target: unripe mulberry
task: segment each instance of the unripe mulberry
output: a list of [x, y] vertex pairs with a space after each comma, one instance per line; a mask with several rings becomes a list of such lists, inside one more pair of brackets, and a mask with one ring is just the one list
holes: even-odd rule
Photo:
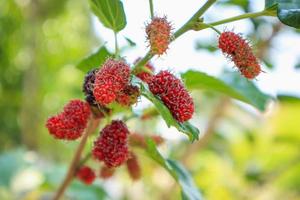
[[128, 156], [128, 147], [127, 140], [129, 133], [127, 127], [122, 121], [114, 120], [112, 123], [103, 128], [101, 132], [100, 131], [100, 135], [94, 143], [93, 151], [92, 151], [94, 158], [95, 158], [101, 161], [104, 161], [105, 165], [110, 168], [119, 166], [125, 162], [127, 160]]
[[133, 181], [140, 179], [141, 175], [141, 170], [137, 157], [134, 153], [131, 153], [129, 158], [126, 163], [127, 169], [130, 176], [132, 180], [135, 180]]
[[[153, 72], [151, 73], [150, 73], [146, 71], [139, 71], [135, 72], [136, 76], [146, 83], [149, 83], [151, 79], [153, 76], [152, 74], [154, 71], [154, 66], [149, 62], [148, 61], [144, 67], [150, 71], [151, 72]], [[134, 62], [136, 63], [141, 59], [139, 58]]]
[[69, 140], [74, 140], [80, 137], [86, 127], [91, 112], [88, 103], [84, 102], [80, 100], [71, 100], [64, 108], [63, 112], [55, 116], [50, 117], [47, 121], [46, 126], [48, 129], [50, 134], [52, 134], [55, 138]]
[[190, 119], [194, 112], [194, 105], [193, 100], [186, 89], [181, 81], [171, 73], [167, 71], [162, 71], [154, 76], [149, 84], [149, 88], [151, 92], [159, 97], [168, 108], [175, 119], [180, 122], [184, 122]]
[[244, 39], [239, 35], [235, 33], [230, 31], [226, 31], [221, 34], [219, 38], [219, 43], [218, 45], [222, 52], [230, 58], [235, 64], [240, 71], [243, 76], [249, 79], [252, 79], [259, 75], [260, 72], [262, 71], [259, 63], [250, 46], [246, 40]]
[[102, 166], [100, 170], [100, 174], [99, 176], [103, 179], [107, 179], [113, 176], [114, 172], [115, 172], [115, 168], [110, 168], [106, 166]]
[[92, 184], [96, 177], [95, 173], [91, 168], [87, 166], [85, 166], [81, 167], [78, 171], [77, 170], [76, 177], [84, 183], [88, 185]]
[[154, 17], [150, 23], [146, 26], [146, 30], [147, 38], [149, 42], [151, 53], [155, 55], [161, 55], [166, 52], [167, 49], [171, 40], [171, 32], [172, 28], [170, 24], [167, 20], [166, 17]]
[[108, 59], [103, 65], [102, 67], [96, 74], [93, 92], [95, 98], [97, 102], [101, 105], [106, 105], [112, 102], [116, 99], [117, 95], [118, 92], [122, 90], [128, 85], [130, 76], [130, 67], [124, 62], [111, 59]]
[[140, 94], [139, 88], [137, 86], [129, 85], [128, 84], [123, 90], [119, 92], [116, 98], [116, 102], [124, 106], [128, 106], [132, 105], [137, 102], [137, 100]]

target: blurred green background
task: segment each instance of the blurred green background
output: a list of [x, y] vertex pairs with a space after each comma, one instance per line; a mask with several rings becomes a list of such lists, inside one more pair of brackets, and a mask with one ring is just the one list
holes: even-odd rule
[[[64, 142], [54, 140], [48, 133], [44, 125], [48, 116], [58, 112], [69, 99], [83, 98], [81, 87], [84, 73], [75, 67], [78, 62], [101, 44], [100, 39], [96, 37], [87, 1], [73, 0], [1, 0], [0, 5], [0, 171], [0, 199], [49, 199], [61, 181], [76, 146], [79, 142]], [[187, 140], [170, 140], [161, 147], [162, 152], [172, 158], [182, 161], [192, 175], [203, 196], [209, 200], [245, 199], [266, 200], [282, 199], [291, 200], [300, 199], [300, 101], [298, 97], [282, 96], [270, 104], [267, 112], [261, 113], [240, 105], [217, 93], [205, 91], [193, 91], [192, 94], [195, 99], [196, 107], [195, 123], [203, 124], [202, 134], [206, 135], [203, 140], [191, 145]], [[66, 199], [180, 199], [179, 188], [165, 170], [158, 166], [141, 151], [137, 150], [141, 163], [143, 176], [138, 182], [132, 182], [126, 173], [126, 169], [122, 166], [111, 180], [98, 180], [90, 187], [74, 181], [68, 191]], [[273, 35], [266, 39], [260, 39], [255, 30], [261, 24], [269, 24], [263, 20], [252, 21], [254, 29], [251, 36], [258, 41], [259, 56], [272, 68], [272, 64], [266, 55]], [[136, 132], [151, 133], [154, 126], [161, 127], [160, 119], [152, 119], [141, 124], [135, 120], [128, 125]], [[236, 4], [246, 11], [250, 8], [247, 1], [232, 1], [223, 1], [225, 5]], [[275, 22], [269, 25], [276, 33], [286, 28]], [[201, 50], [215, 51], [211, 46], [199, 43], [196, 47]], [[91, 147], [93, 140], [89, 139], [87, 149]], [[96, 169], [98, 164], [90, 163]]]

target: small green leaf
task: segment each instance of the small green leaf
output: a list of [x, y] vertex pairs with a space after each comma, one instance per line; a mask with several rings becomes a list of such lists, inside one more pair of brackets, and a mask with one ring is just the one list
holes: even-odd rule
[[136, 45], [137, 44], [130, 39], [131, 38], [125, 37], [126, 41], [127, 41], [129, 46], [131, 47], [135, 47]]
[[91, 7], [94, 13], [99, 19], [102, 24], [106, 27], [113, 30], [114, 32], [118, 32], [122, 30], [126, 25], [126, 18], [122, 2], [119, 0], [90, 0], [91, 4]]
[[271, 7], [272, 7], [277, 4], [277, 0], [265, 0], [265, 8], [268, 9]]
[[155, 144], [152, 139], [147, 139], [147, 148], [146, 150], [149, 156], [155, 161], [167, 170], [170, 174], [179, 184], [181, 188], [182, 192], [182, 199], [193, 200], [200, 200], [203, 198], [202, 197], [191, 176], [188, 171], [184, 168], [184, 166], [177, 161], [176, 161], [169, 159], [165, 159], [160, 153], [157, 149]]
[[300, 28], [300, 0], [265, 0], [265, 5], [266, 9], [274, 8], [275, 10], [277, 7], [277, 15], [280, 21], [285, 24], [292, 27], [296, 28]]
[[242, 77], [237, 73], [232, 72], [221, 75], [223, 80], [208, 75], [204, 73], [198, 71], [194, 71], [190, 70], [183, 74], [182, 73], [182, 78], [183, 78], [188, 89], [204, 89], [212, 91], [220, 92], [234, 98], [249, 104], [257, 108], [262, 111], [266, 110], [266, 106], [271, 97], [267, 95], [262, 92], [250, 81]]
[[198, 140], [199, 136], [199, 129], [195, 127], [191, 124], [188, 122], [180, 123], [174, 119], [168, 108], [162, 103], [160, 99], [159, 99], [150, 92], [145, 84], [140, 81], [139, 83], [141, 87], [141, 92], [143, 96], [144, 96], [153, 103], [157, 110], [163, 118], [166, 123], [168, 127], [173, 126], [179, 130], [179, 131], [184, 133], [188, 136], [190, 141], [193, 142], [194, 140]]
[[87, 72], [92, 69], [98, 67], [102, 65], [108, 57], [112, 56], [112, 55], [103, 44], [95, 53], [94, 53], [85, 58], [81, 61], [78, 63], [76, 67], [81, 70], [85, 72]]

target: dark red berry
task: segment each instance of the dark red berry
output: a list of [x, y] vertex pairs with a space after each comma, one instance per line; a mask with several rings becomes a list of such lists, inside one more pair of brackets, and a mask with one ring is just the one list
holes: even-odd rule
[[181, 81], [171, 73], [167, 71], [162, 71], [154, 76], [149, 84], [149, 88], [152, 93], [160, 98], [163, 102], [169, 109], [174, 118], [179, 122], [183, 122], [189, 120], [192, 116], [194, 112], [194, 105], [193, 100], [186, 89]]
[[71, 100], [64, 108], [63, 112], [55, 116], [51, 117], [47, 120], [46, 126], [48, 129], [51, 135], [53, 135], [55, 138], [69, 140], [74, 140], [80, 137], [86, 127], [91, 112], [88, 103], [84, 102], [80, 100]]
[[167, 20], [166, 17], [154, 17], [150, 23], [146, 26], [146, 30], [147, 38], [149, 42], [151, 53], [157, 55], [161, 55], [166, 52], [167, 49], [171, 40], [171, 32], [172, 28], [170, 24]]
[[92, 69], [85, 75], [83, 87], [83, 91], [86, 97], [86, 101], [91, 105], [95, 106], [97, 105], [93, 92], [94, 89], [95, 75], [97, 73], [98, 69]]
[[140, 179], [141, 175], [141, 170], [137, 157], [134, 153], [130, 153], [130, 156], [126, 163], [127, 169], [130, 176], [132, 180], [135, 180], [133, 181]]
[[104, 161], [105, 165], [110, 168], [119, 166], [125, 162], [127, 160], [128, 156], [128, 147], [127, 140], [129, 133], [127, 127], [122, 121], [114, 120], [112, 123], [103, 128], [101, 132], [100, 131], [100, 135], [94, 143], [94, 147], [92, 152], [94, 157], [95, 158], [101, 161]]
[[88, 185], [92, 184], [96, 177], [95, 173], [91, 168], [87, 166], [85, 166], [81, 167], [78, 171], [77, 170], [76, 177], [84, 183]]
[[101, 68], [96, 74], [93, 92], [95, 98], [97, 102], [101, 105], [106, 105], [113, 102], [116, 98], [117, 97], [117, 93], [124, 89], [129, 83], [130, 73], [130, 69], [128, 65], [124, 62], [111, 59], [108, 59], [102, 66]]

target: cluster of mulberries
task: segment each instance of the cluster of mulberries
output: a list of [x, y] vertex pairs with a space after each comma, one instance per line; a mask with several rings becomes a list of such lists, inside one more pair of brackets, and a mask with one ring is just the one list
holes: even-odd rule
[[166, 17], [154, 17], [150, 23], [146, 26], [146, 30], [147, 38], [149, 42], [151, 53], [155, 55], [161, 55], [165, 53], [168, 48], [169, 44], [171, 40], [171, 32], [172, 28], [170, 24], [167, 20]]
[[127, 126], [121, 121], [115, 120], [104, 128], [103, 128], [98, 138], [94, 143], [94, 147], [92, 153], [94, 157], [95, 158], [99, 160], [104, 162], [107, 167], [115, 167], [119, 166], [125, 162], [127, 160], [128, 156], [128, 147], [127, 140], [129, 133]]
[[50, 117], [47, 121], [46, 123], [46, 127], [48, 128], [50, 134], [52, 134], [55, 138], [69, 140], [74, 140], [80, 137], [86, 127], [91, 112], [88, 103], [84, 102], [80, 100], [72, 100], [64, 107], [63, 112], [55, 116]]
[[87, 166], [85, 166], [81, 167], [78, 171], [77, 170], [76, 177], [84, 183], [88, 185], [92, 184], [96, 177], [96, 175], [94, 171], [94, 170]]
[[158, 96], [169, 109], [171, 113], [176, 120], [180, 122], [184, 122], [190, 119], [194, 112], [194, 105], [193, 100], [181, 81], [171, 73], [168, 71], [161, 71], [151, 79], [151, 81], [149, 84], [149, 88], [152, 93]]
[[133, 181], [140, 179], [141, 175], [141, 170], [137, 157], [134, 153], [133, 154], [131, 151], [130, 156], [126, 163], [127, 169], [128, 172], [132, 180], [135, 180]]
[[261, 68], [259, 63], [250, 46], [247, 41], [240, 36], [240, 35], [230, 31], [226, 31], [221, 34], [219, 38], [219, 43], [218, 45], [222, 52], [231, 58], [231, 59], [235, 64], [240, 71], [243, 76], [249, 79], [252, 79], [259, 75], [261, 71]]
[[96, 101], [101, 105], [106, 105], [112, 103], [116, 98], [118, 93], [124, 89], [129, 83], [130, 75], [130, 67], [123, 61], [119, 61], [111, 59], [108, 59], [96, 73], [95, 75], [95, 79], [93, 91], [94, 96]]

